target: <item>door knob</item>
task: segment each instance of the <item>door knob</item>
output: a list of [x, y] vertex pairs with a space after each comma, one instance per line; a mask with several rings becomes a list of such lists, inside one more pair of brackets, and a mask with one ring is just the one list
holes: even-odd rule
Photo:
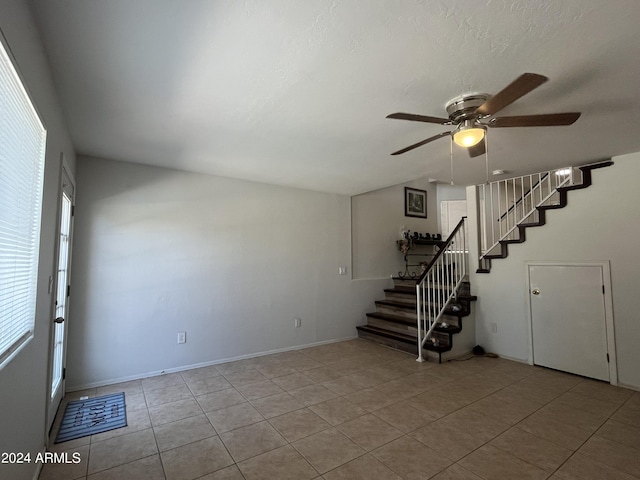
[[533, 289], [532, 292], [533, 295], [538, 295], [540, 294], [540, 290], [536, 288], [537, 289]]
[[58, 324], [60, 324], [64, 322], [64, 318], [62, 317], [59, 317], [55, 318], [54, 322]]

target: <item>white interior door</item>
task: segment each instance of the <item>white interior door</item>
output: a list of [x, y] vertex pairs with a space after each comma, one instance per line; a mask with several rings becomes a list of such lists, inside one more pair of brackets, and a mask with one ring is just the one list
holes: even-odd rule
[[529, 265], [528, 271], [529, 277], [533, 359], [534, 364], [606, 381], [610, 380], [608, 357], [607, 329], [605, 314], [604, 279], [602, 266], [590, 265]]
[[50, 399], [48, 415], [48, 428], [52, 424], [58, 407], [64, 394], [64, 389], [66, 349], [66, 335], [68, 312], [68, 301], [70, 282], [69, 272], [71, 265], [71, 245], [73, 226], [74, 184], [67, 171], [63, 168], [60, 204], [60, 215], [58, 249], [56, 276], [54, 280], [55, 296], [55, 308], [52, 321], [53, 325], [50, 366]]

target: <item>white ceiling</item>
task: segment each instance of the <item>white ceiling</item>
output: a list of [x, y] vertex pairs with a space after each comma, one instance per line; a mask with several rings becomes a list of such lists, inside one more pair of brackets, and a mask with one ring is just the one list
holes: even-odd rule
[[[498, 114], [511, 115], [580, 111], [584, 113], [574, 126], [489, 130], [489, 168], [523, 174], [566, 165], [578, 165], [640, 149], [640, 2], [636, 0], [404, 0], [303, 0], [34, 0], [34, 6], [76, 151], [82, 154], [342, 194], [357, 194], [424, 176], [448, 182], [450, 178], [449, 143], [445, 138], [400, 156], [389, 153], [448, 129], [439, 125], [384, 119], [387, 114], [398, 111], [445, 117], [444, 104], [465, 91], [496, 93], [525, 71], [547, 75], [551, 80]], [[485, 157], [471, 158], [457, 146], [454, 151], [454, 179], [458, 185], [485, 181]]]

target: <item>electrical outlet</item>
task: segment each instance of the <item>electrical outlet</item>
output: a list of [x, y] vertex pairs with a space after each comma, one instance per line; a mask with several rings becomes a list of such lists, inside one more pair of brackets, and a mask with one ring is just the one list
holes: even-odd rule
[[294, 327], [297, 327], [295, 328], [301, 327], [301, 318], [297, 317], [295, 318], [294, 319]]
[[490, 329], [491, 333], [497, 333], [497, 323], [490, 323]]
[[177, 343], [180, 344], [185, 344], [186, 342], [186, 332], [178, 332]]

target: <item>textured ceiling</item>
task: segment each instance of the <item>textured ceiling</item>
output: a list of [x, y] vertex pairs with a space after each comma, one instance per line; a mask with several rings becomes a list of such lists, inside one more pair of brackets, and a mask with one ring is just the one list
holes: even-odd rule
[[[450, 180], [449, 143], [445, 138], [395, 158], [389, 153], [448, 129], [438, 125], [384, 119], [387, 114], [399, 111], [445, 117], [444, 104], [465, 91], [495, 93], [526, 71], [547, 75], [551, 80], [500, 112], [509, 115], [580, 111], [584, 114], [572, 127], [494, 129], [489, 132], [489, 167], [518, 174], [595, 161], [640, 149], [640, 37], [638, 30], [640, 3], [636, 0], [461, 0], [369, 1], [285, 0], [240, 1], [198, 0], [34, 0], [34, 9], [52, 66], [54, 78], [77, 151], [82, 154], [342, 194], [357, 194], [424, 176], [446, 182]], [[454, 147], [454, 180], [459, 185], [485, 181], [485, 157], [470, 159], [463, 149]]]

